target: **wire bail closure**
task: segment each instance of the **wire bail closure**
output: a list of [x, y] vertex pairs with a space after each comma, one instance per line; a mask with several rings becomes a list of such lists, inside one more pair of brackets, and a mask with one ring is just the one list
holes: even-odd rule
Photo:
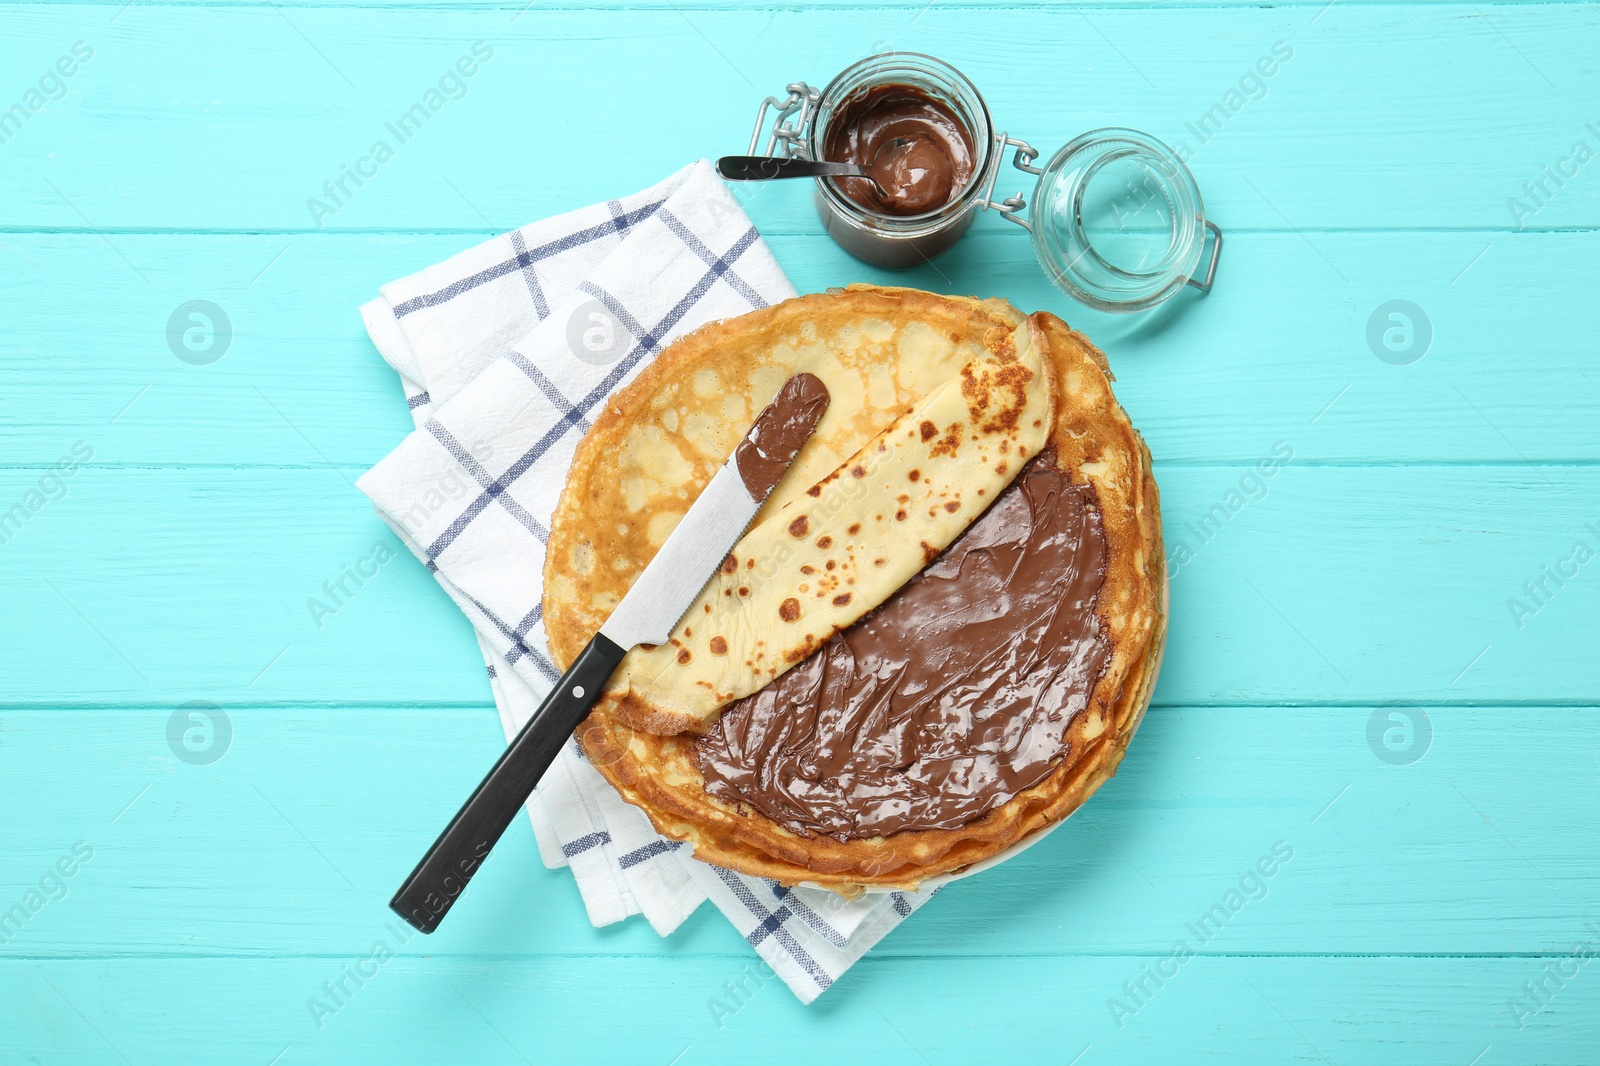
[[[1027, 209], [1028, 203], [1024, 194], [1019, 192], [997, 203], [993, 198], [995, 186], [999, 180], [1000, 168], [994, 167], [982, 195], [976, 202], [981, 209], [997, 211], [1006, 219], [1032, 233], [1032, 224], [1022, 213]], [[1012, 166], [1019, 170], [1037, 177], [1043, 173], [1042, 169], [1033, 165], [1039, 154], [1038, 150], [1027, 142], [1009, 137], [1008, 133], [1002, 132], [995, 136], [994, 151], [1002, 157], [1007, 147], [1015, 148], [1012, 158]]]
[[[780, 146], [784, 157], [804, 159], [809, 158], [804, 141], [821, 97], [821, 91], [803, 82], [795, 82], [786, 86], [787, 97], [783, 99], [769, 95], [759, 107], [747, 154], [773, 156], [778, 155]], [[764, 147], [759, 153], [757, 149], [770, 110], [773, 114], [773, 127]]]
[[1208, 219], [1204, 224], [1211, 237], [1211, 252], [1203, 280], [1196, 274], [1187, 279], [1186, 284], [1195, 288], [1203, 295], [1208, 294], [1213, 283], [1223, 243], [1223, 233], [1216, 224]]

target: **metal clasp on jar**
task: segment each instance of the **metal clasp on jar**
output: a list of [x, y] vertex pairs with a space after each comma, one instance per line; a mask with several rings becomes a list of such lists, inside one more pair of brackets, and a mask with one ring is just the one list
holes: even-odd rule
[[[802, 81], [786, 85], [787, 97], [783, 99], [773, 96], [766, 97], [759, 108], [747, 154], [773, 156], [781, 154], [791, 158], [808, 158], [805, 141], [821, 95], [819, 90]], [[758, 153], [757, 148], [770, 111], [772, 114], [773, 126], [764, 148]]]
[[[1020, 192], [998, 202], [993, 199], [994, 189], [1000, 174], [1000, 166], [994, 166], [991, 171], [981, 197], [976, 201], [978, 206], [986, 210], [995, 210], [1008, 220], [1031, 232], [1032, 227], [1028, 219], [1021, 214], [1028, 206], [1026, 197]], [[1044, 171], [1032, 165], [1040, 153], [1030, 144], [1021, 140], [1010, 138], [1007, 133], [1001, 132], [995, 136], [994, 152], [1001, 157], [1009, 146], [1015, 149], [1011, 163], [1016, 169], [1037, 177]]]

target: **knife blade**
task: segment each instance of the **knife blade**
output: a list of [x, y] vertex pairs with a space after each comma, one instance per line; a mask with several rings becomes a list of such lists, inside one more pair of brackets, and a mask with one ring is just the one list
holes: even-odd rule
[[391, 899], [390, 908], [423, 934], [436, 930], [576, 728], [580, 725], [629, 649], [640, 644], [662, 644], [744, 532], [825, 412], [830, 396], [817, 377], [802, 373], [791, 377], [769, 403], [619, 603]]

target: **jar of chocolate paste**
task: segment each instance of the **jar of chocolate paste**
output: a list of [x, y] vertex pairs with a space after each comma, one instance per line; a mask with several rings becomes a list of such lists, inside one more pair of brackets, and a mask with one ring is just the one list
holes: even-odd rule
[[[921, 53], [891, 52], [868, 57], [848, 67], [820, 90], [802, 82], [788, 85], [786, 98], [769, 97], [761, 105], [748, 153], [868, 165], [878, 181], [852, 177], [816, 178], [814, 200], [825, 230], [846, 252], [868, 263], [887, 268], [912, 268], [948, 250], [983, 210], [993, 210], [1029, 232], [1037, 260], [1048, 276], [1075, 300], [1104, 311], [1129, 312], [1154, 307], [1187, 286], [1209, 292], [1222, 246], [1222, 231], [1207, 219], [1194, 177], [1172, 149], [1148, 134], [1114, 127], [1090, 131], [1067, 143], [1040, 169], [1037, 149], [996, 129], [986, 102], [971, 81], [950, 64]], [[1008, 151], [1012, 167], [1036, 178], [1031, 205], [1021, 192], [997, 201], [995, 193]]]

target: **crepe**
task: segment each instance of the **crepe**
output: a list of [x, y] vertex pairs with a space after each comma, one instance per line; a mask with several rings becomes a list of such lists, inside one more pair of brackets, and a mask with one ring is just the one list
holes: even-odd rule
[[[652, 670], [636, 669], [608, 688], [579, 737], [597, 767], [668, 836], [693, 842], [698, 857], [745, 872], [850, 890], [864, 884], [910, 885], [988, 857], [1069, 813], [1113, 771], [1149, 697], [1164, 632], [1161, 536], [1147, 450], [1112, 395], [1103, 355], [1051, 315], [1025, 317], [1003, 302], [941, 297], [913, 290], [858, 287], [798, 299], [700, 330], [671, 345], [636, 381], [611, 399], [580, 447], [552, 526], [546, 570], [545, 612], [553, 657], [565, 666], [602, 622], [768, 398], [790, 374], [806, 370], [822, 378], [833, 398], [828, 412], [745, 538], [778, 529], [814, 495], [847, 476], [853, 459], [970, 367], [1036, 366], [1049, 392], [1037, 439], [1007, 438], [1008, 460], [985, 467], [1003, 482], [1044, 445], [1059, 468], [1095, 488], [1109, 555], [1097, 609], [1111, 636], [1112, 654], [1083, 712], [1076, 714], [1062, 737], [1063, 756], [1047, 778], [966, 826], [848, 840], [794, 831], [743, 805], [707, 795], [691, 736], [668, 733], [704, 728], [728, 699], [766, 683], [761, 670], [732, 671], [677, 686], [667, 665], [692, 669], [706, 651], [716, 633], [696, 627], [695, 617], [713, 598], [739, 599], [736, 582], [755, 572], [747, 564], [719, 577], [683, 623], [686, 645], [645, 651]], [[948, 544], [887, 539], [871, 558], [895, 556], [895, 581], [881, 583], [841, 614], [822, 613], [823, 629], [848, 624]], [[808, 642], [787, 643], [777, 616], [750, 626], [744, 650], [770, 639], [781, 661], [804, 657]], [[964, 503], [943, 530], [953, 537], [983, 507], [969, 508], [979, 485], [959, 485]], [[794, 582], [796, 575], [777, 567], [770, 580]]]

